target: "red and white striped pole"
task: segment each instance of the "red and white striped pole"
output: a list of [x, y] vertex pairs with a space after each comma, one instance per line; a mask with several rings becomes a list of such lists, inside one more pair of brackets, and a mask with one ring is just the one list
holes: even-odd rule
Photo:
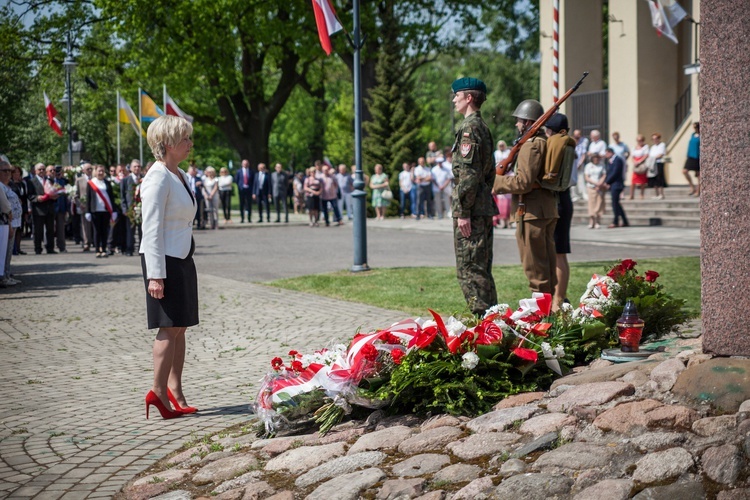
[[553, 102], [557, 103], [559, 96], [559, 8], [560, 0], [553, 0]]

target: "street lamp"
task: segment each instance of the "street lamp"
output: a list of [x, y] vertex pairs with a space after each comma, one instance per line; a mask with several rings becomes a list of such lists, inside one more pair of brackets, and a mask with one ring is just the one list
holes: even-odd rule
[[354, 0], [353, 7], [354, 22], [353, 27], [353, 36], [350, 40], [354, 50], [353, 63], [354, 108], [355, 127], [355, 160], [356, 168], [352, 194], [354, 209], [353, 241], [354, 245], [354, 263], [350, 271], [355, 272], [369, 271], [370, 267], [367, 262], [366, 208], [366, 197], [362, 157], [362, 107], [361, 84], [361, 68], [360, 55], [364, 42], [361, 38], [360, 21], [360, 0]]
[[68, 151], [69, 165], [73, 164], [72, 130], [72, 95], [71, 74], [77, 65], [73, 57], [70, 36], [70, 32], [67, 33], [67, 47], [66, 56], [63, 65], [65, 69], [66, 76], [65, 85], [65, 92], [62, 101], [67, 104], [67, 124], [68, 144], [69, 148]]

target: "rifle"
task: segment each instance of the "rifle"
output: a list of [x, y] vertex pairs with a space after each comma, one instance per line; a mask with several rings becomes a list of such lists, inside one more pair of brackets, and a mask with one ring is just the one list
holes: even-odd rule
[[561, 104], [577, 90], [589, 73], [584, 71], [582, 78], [571, 88], [538, 119], [529, 128], [526, 133], [515, 141], [509, 153], [508, 157], [500, 161], [496, 166], [496, 175], [501, 176], [505, 174], [508, 168], [515, 160], [519, 152], [522, 145], [532, 137], [536, 135], [539, 129], [544, 126], [550, 117], [557, 112]]

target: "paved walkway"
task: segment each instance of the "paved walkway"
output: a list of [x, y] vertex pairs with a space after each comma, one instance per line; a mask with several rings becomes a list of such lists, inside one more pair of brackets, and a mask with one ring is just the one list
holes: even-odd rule
[[[234, 230], [196, 232], [201, 300], [201, 325], [189, 330], [185, 383], [190, 402], [202, 409], [199, 414], [176, 420], [145, 419], [143, 398], [150, 386], [152, 374], [151, 351], [153, 336], [145, 327], [143, 286], [138, 259], [116, 256], [100, 260], [73, 247], [68, 254], [14, 257], [14, 271], [23, 284], [0, 293], [0, 498], [110, 498], [128, 479], [188, 441], [250, 419], [248, 407], [272, 355], [283, 355], [290, 349], [306, 350], [351, 337], [358, 328], [381, 327], [404, 317], [402, 313], [271, 288], [253, 283], [283, 277], [345, 269], [351, 265], [351, 227], [305, 228], [301, 218], [288, 225], [254, 224]], [[453, 265], [450, 221], [387, 221], [368, 223], [368, 250], [372, 266], [421, 265]], [[590, 231], [582, 229], [584, 239], [574, 245], [574, 260], [591, 260], [670, 255], [697, 255], [698, 236], [685, 229], [648, 228]], [[496, 236], [497, 263], [518, 263], [512, 231], [504, 230]]]

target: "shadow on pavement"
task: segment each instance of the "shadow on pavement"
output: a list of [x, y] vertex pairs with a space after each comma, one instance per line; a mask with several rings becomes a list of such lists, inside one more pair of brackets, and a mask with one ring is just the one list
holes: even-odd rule
[[16, 277], [22, 281], [23, 286], [19, 288], [5, 288], [4, 292], [10, 292], [15, 290], [27, 292], [37, 289], [42, 289], [46, 291], [66, 289], [72, 286], [90, 286], [103, 282], [108, 283], [138, 279], [142, 279], [142, 273], [116, 274], [112, 273], [92, 272], [92, 268], [100, 272], [101, 267], [94, 264], [75, 262], [62, 262], [58, 263], [49, 263], [22, 265], [15, 266]]
[[249, 416], [253, 415], [249, 408], [249, 403], [240, 405], [226, 406], [202, 409], [194, 415], [198, 416], [221, 415], [227, 415], [246, 414]]

